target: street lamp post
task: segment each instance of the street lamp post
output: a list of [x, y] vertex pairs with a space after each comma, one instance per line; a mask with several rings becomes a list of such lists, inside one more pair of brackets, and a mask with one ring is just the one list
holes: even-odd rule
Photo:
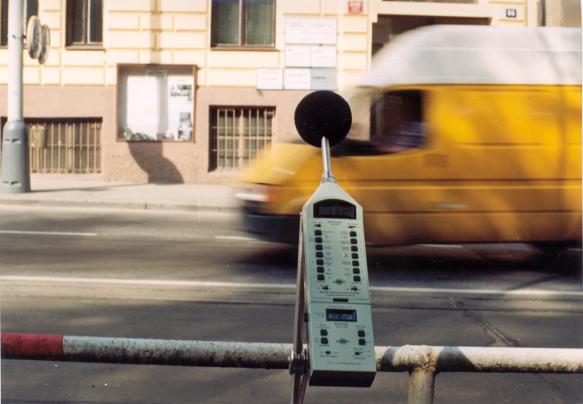
[[23, 44], [23, 0], [10, 0], [9, 4], [8, 45], [8, 119], [3, 129], [0, 193], [22, 193], [30, 191], [29, 157], [28, 140], [25, 124], [23, 120]]

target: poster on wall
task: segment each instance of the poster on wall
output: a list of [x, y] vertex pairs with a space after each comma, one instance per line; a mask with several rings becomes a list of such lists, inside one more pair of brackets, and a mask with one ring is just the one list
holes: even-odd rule
[[192, 122], [193, 100], [193, 91], [192, 76], [170, 76], [168, 79], [169, 102], [168, 100], [168, 126], [171, 136], [176, 140], [190, 140], [192, 137]]
[[162, 141], [168, 140], [175, 141], [189, 140], [193, 137], [194, 87], [193, 75], [180, 73], [175, 70], [132, 67], [125, 70], [120, 70], [119, 96], [118, 100], [120, 112], [120, 138], [125, 140]]

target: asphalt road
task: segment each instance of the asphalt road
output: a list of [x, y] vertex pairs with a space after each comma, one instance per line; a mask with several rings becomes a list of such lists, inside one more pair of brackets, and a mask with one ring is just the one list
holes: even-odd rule
[[[236, 216], [226, 214], [185, 214], [146, 212], [13, 208], [0, 210], [0, 254], [1, 321], [2, 331], [82, 335], [260, 342], [291, 342], [296, 250], [255, 240], [240, 229]], [[547, 259], [528, 246], [422, 246], [368, 250], [376, 345], [428, 344], [443, 345], [583, 348], [583, 332], [580, 251], [568, 251], [559, 259]], [[2, 403], [236, 403], [240, 402], [279, 403], [289, 401], [291, 377], [284, 371], [67, 363], [2, 360]], [[583, 375], [440, 374], [437, 379], [435, 402], [518, 403], [583, 403]], [[372, 389], [310, 388], [306, 403], [406, 402], [407, 373], [378, 374]]]

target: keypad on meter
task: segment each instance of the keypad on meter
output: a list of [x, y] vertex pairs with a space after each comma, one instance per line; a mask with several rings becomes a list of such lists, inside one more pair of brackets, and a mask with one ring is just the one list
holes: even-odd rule
[[307, 232], [309, 238], [307, 256], [308, 256], [307, 265], [313, 266], [309, 273], [313, 275], [309, 293], [314, 298], [337, 298], [350, 299], [350, 301], [369, 301], [368, 280], [366, 273], [366, 255], [364, 250], [363, 231], [360, 224], [357, 220], [337, 219], [328, 219], [324, 220], [312, 219]]

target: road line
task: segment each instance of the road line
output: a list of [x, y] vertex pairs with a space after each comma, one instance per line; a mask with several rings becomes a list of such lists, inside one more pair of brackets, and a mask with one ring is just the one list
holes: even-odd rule
[[257, 239], [249, 237], [239, 236], [225, 236], [215, 235], [214, 238], [218, 240], [230, 240], [249, 241], [258, 241]]
[[460, 249], [464, 248], [464, 247], [460, 245], [448, 244], [420, 244], [417, 246], [435, 248], [454, 249]]
[[97, 233], [72, 232], [63, 232], [41, 231], [29, 231], [7, 230], [0, 230], [0, 234], [15, 235], [35, 235], [58, 236], [71, 236], [90, 237], [94, 237], [98, 235]]
[[[215, 288], [248, 289], [295, 290], [295, 284], [266, 283], [225, 282], [215, 281], [191, 281], [147, 279], [141, 280], [110, 278], [85, 278], [63, 277], [23, 276], [0, 276], [0, 282], [29, 282], [62, 283], [99, 284], [135, 286], [185, 287], [198, 288]], [[423, 295], [429, 293], [444, 295], [504, 296], [525, 297], [564, 297], [583, 298], [583, 291], [564, 291], [533, 289], [512, 290], [498, 289], [425, 288], [421, 287], [391, 287], [373, 286], [369, 289], [374, 292], [397, 293], [410, 293]]]
[[295, 289], [295, 284], [259, 283], [228, 282], [210, 281], [189, 281], [145, 279], [141, 280], [110, 278], [85, 278], [63, 277], [22, 276], [0, 276], [0, 281], [33, 282], [62, 283], [102, 284], [122, 285], [131, 286], [160, 286], [189, 287], [212, 288], [236, 288], [247, 289], [251, 288], [260, 289]]

